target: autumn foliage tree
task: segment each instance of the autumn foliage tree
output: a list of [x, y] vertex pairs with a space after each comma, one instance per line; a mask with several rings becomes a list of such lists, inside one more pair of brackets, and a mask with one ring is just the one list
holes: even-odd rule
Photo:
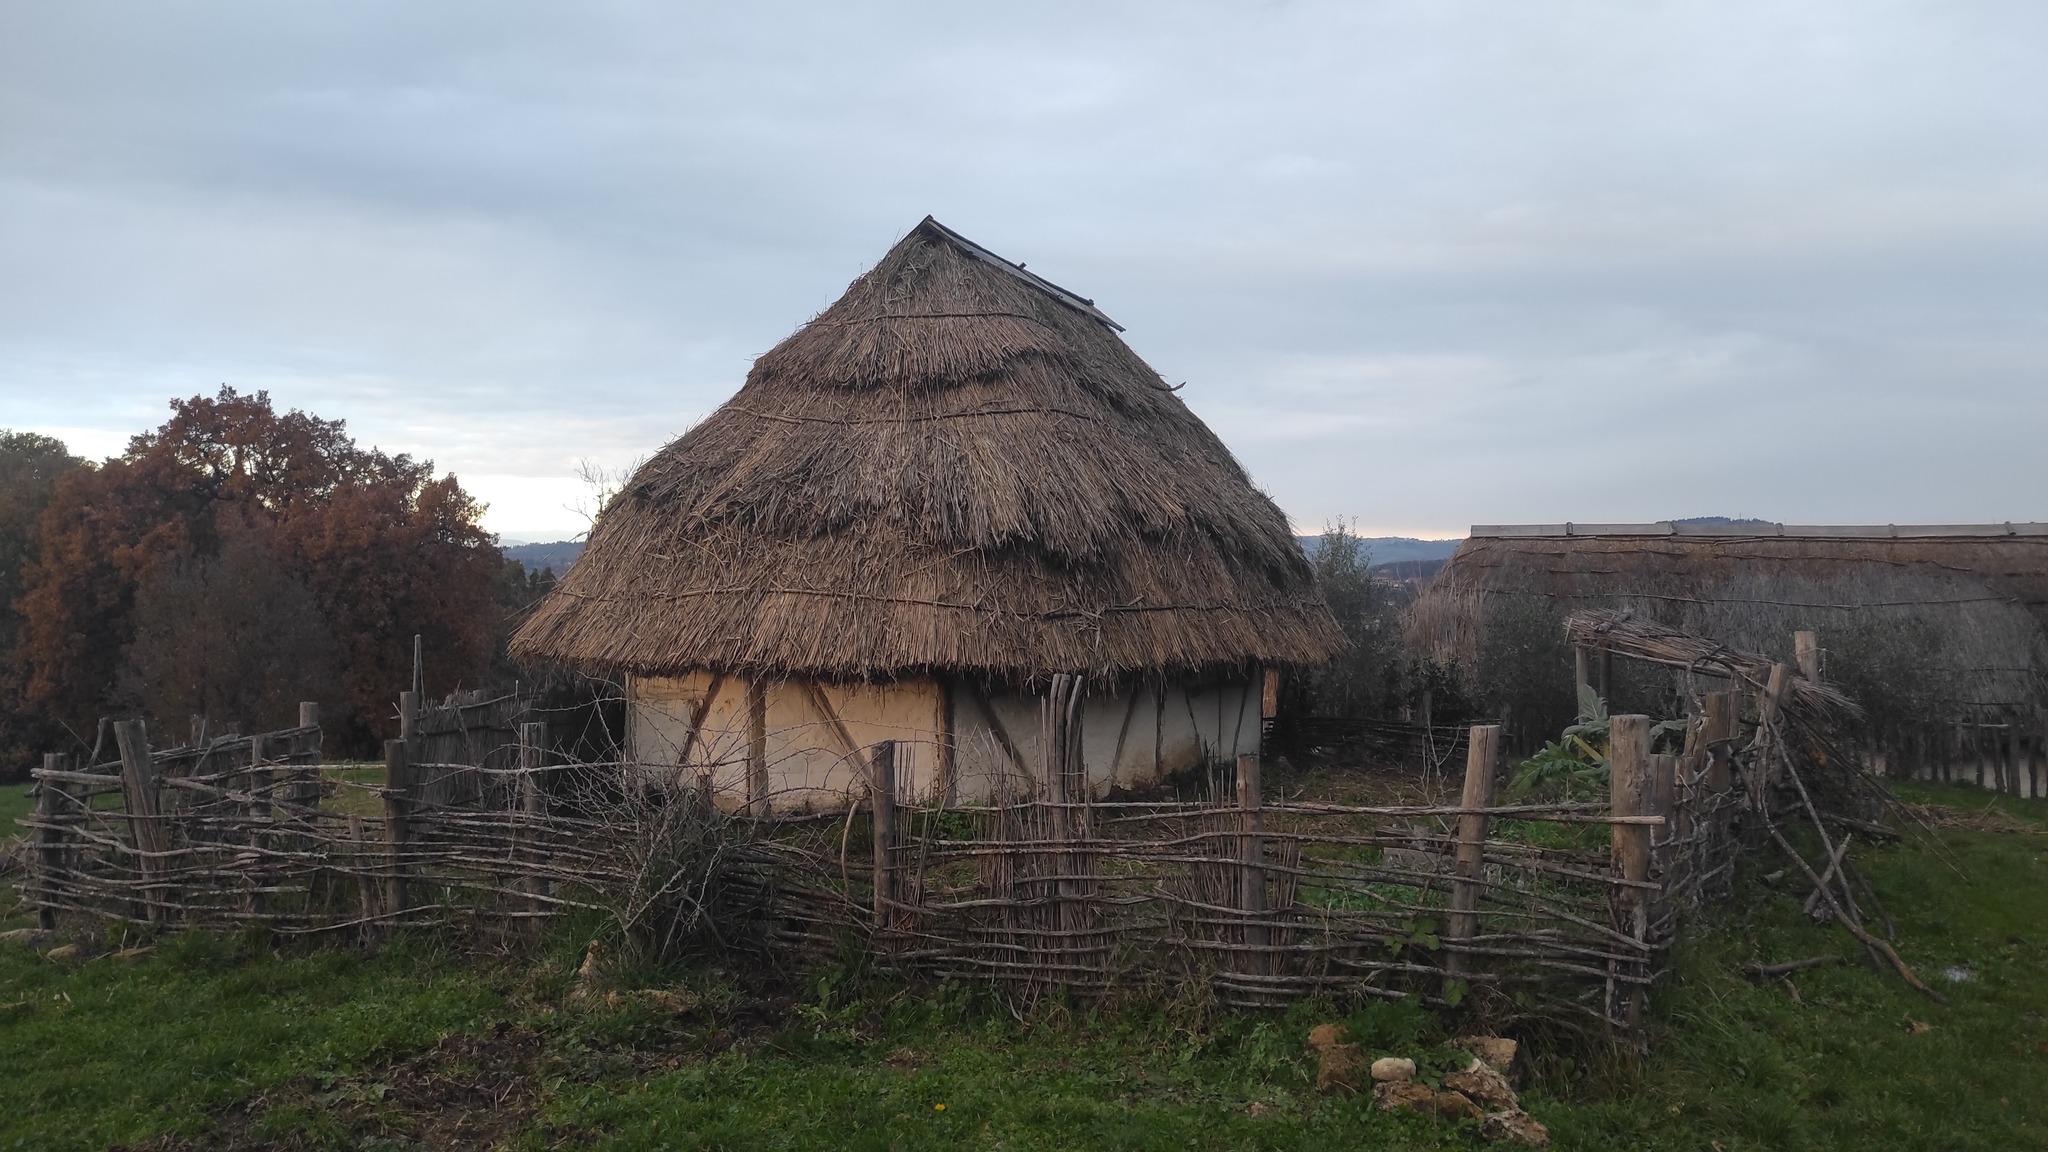
[[[364, 750], [392, 731], [395, 692], [410, 684], [412, 636], [422, 636], [430, 692], [476, 683], [487, 668], [502, 613], [495, 594], [503, 558], [478, 520], [482, 509], [451, 476], [436, 479], [431, 463], [356, 446], [341, 421], [273, 408], [267, 393], [243, 394], [224, 386], [216, 396], [174, 401], [169, 422], [132, 440], [123, 456], [61, 478], [41, 520], [38, 556], [25, 567], [21, 643], [27, 702], [87, 735], [98, 717], [145, 702], [232, 698], [226, 706], [272, 708], [276, 701], [254, 689], [199, 691], [200, 668], [182, 689], [176, 682], [181, 661], [226, 659], [206, 639], [207, 622], [261, 632], [267, 611], [277, 632], [300, 636], [307, 660], [329, 652], [340, 691], [323, 718], [345, 745]], [[231, 716], [251, 724], [289, 722], [289, 716]], [[215, 602], [220, 594], [245, 596], [252, 603], [232, 607]]]
[[62, 730], [26, 706], [27, 669], [19, 651], [23, 622], [16, 605], [23, 591], [24, 570], [40, 550], [40, 522], [60, 478], [87, 468], [86, 462], [72, 455], [61, 441], [34, 433], [0, 430], [0, 778], [19, 773], [9, 768], [24, 764], [45, 747], [53, 747]]

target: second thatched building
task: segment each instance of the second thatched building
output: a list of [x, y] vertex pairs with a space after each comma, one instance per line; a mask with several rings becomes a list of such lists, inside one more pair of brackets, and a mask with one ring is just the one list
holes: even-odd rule
[[1040, 701], [1054, 673], [1086, 677], [1081, 749], [1092, 788], [1132, 787], [1259, 748], [1263, 672], [1326, 660], [1343, 643], [1287, 521], [1215, 436], [1117, 335], [1121, 329], [1087, 301], [926, 219], [829, 308], [758, 360], [736, 396], [645, 464], [601, 515], [582, 557], [514, 637], [513, 654], [624, 676], [631, 760], [711, 778], [725, 795], [763, 809], [830, 808], [861, 788], [864, 750], [885, 738], [900, 742], [898, 772], [910, 794], [978, 797], [1003, 775], [1027, 784], [1040, 772]]

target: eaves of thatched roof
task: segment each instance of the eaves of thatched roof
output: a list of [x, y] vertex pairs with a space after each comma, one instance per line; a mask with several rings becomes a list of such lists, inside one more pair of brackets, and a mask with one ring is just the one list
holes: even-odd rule
[[830, 307], [758, 360], [734, 398], [650, 460], [601, 515], [582, 558], [514, 636], [515, 657], [653, 674], [703, 667], [737, 672], [879, 678], [938, 668], [1028, 678], [1059, 671], [1107, 673], [1322, 661], [1342, 642], [1285, 518], [1213, 434], [1116, 335], [1117, 327], [1088, 300], [997, 257], [927, 218]]

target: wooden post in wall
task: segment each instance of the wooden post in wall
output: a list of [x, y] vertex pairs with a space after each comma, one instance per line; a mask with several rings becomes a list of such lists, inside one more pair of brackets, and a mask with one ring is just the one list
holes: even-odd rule
[[947, 808], [957, 801], [957, 788], [958, 758], [955, 732], [957, 723], [953, 685], [950, 678], [942, 675], [936, 678], [939, 693], [938, 726], [935, 751], [936, 775], [932, 791], [937, 803]]
[[[1239, 861], [1236, 904], [1244, 919], [1242, 943], [1253, 949], [1264, 949], [1270, 941], [1270, 934], [1265, 925], [1253, 922], [1265, 919], [1266, 911], [1266, 874], [1263, 864], [1264, 849], [1263, 830], [1261, 765], [1259, 756], [1247, 754], [1236, 756], [1236, 791], [1238, 830], [1237, 857]], [[1269, 957], [1263, 950], [1246, 953], [1250, 973], [1267, 974], [1271, 970]]]
[[1820, 650], [1816, 631], [1794, 631], [1795, 662], [1802, 677], [1817, 684], [1820, 680]]
[[1582, 694], [1576, 689], [1593, 689], [1591, 674], [1589, 653], [1585, 644], [1574, 645], [1575, 686], [1574, 703]]
[[[1642, 884], [1649, 880], [1651, 856], [1650, 828], [1639, 824], [1611, 825], [1612, 864], [1617, 877], [1629, 883], [1614, 890], [1616, 928], [1638, 943], [1641, 959], [1629, 965], [1631, 975], [1641, 977], [1649, 972], [1647, 945], [1649, 905]], [[1647, 816], [1651, 795], [1648, 716], [1629, 714], [1610, 718], [1609, 757], [1611, 814], [1617, 817]], [[1640, 983], [1632, 981], [1616, 989], [1610, 1007], [1619, 1007], [1624, 1024], [1632, 1031], [1639, 1027], [1645, 1000]]]
[[887, 932], [897, 919], [894, 848], [896, 840], [896, 741], [884, 740], [871, 747], [869, 771], [873, 845], [872, 892], [873, 929], [878, 937]]
[[[1461, 805], [1466, 811], [1459, 815], [1455, 863], [1456, 880], [1452, 889], [1446, 940], [1466, 943], [1478, 934], [1478, 911], [1483, 885], [1484, 846], [1490, 817], [1482, 810], [1492, 806], [1502, 727], [1495, 725], [1483, 725], [1470, 728]], [[1443, 964], [1451, 979], [1471, 970], [1466, 956], [1456, 947], [1446, 947]]]
[[167, 894], [160, 885], [166, 861], [162, 854], [169, 850], [168, 830], [161, 821], [158, 778], [148, 741], [145, 722], [137, 719], [115, 723], [114, 729], [122, 765], [122, 789], [132, 838], [138, 852], [139, 870], [143, 879], [146, 916], [153, 923], [162, 923], [167, 917]]
[[408, 907], [405, 847], [410, 837], [409, 820], [414, 785], [406, 740], [385, 741], [385, 780], [383, 797], [388, 874], [386, 879], [383, 913], [400, 920]]
[[755, 817], [765, 817], [770, 811], [769, 779], [766, 761], [766, 713], [767, 709], [766, 686], [757, 675], [747, 680], [746, 702], [748, 718], [748, 744], [746, 790], [748, 812]]

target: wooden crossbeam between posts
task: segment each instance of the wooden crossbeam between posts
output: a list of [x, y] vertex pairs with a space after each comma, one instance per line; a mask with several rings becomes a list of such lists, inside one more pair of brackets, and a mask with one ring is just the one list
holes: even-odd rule
[[[1460, 814], [1455, 859], [1456, 878], [1451, 895], [1451, 908], [1445, 936], [1448, 941], [1468, 941], [1478, 934], [1478, 914], [1488, 818], [1482, 811]], [[1474, 726], [1469, 730], [1467, 762], [1460, 808], [1485, 809], [1492, 805], [1502, 729], [1499, 725]], [[1456, 948], [1445, 948], [1444, 966], [1451, 981], [1468, 970], [1464, 954]]]

